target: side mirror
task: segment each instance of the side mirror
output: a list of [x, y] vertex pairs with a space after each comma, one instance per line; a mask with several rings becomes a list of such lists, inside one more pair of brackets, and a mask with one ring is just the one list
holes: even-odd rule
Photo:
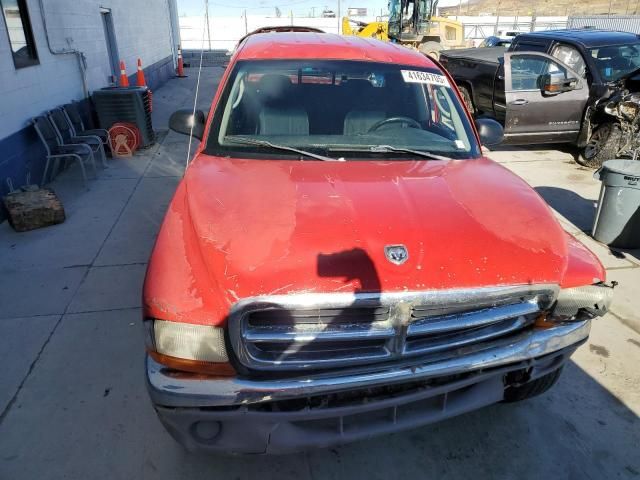
[[480, 138], [482, 146], [495, 146], [501, 143], [504, 137], [504, 130], [501, 124], [494, 120], [489, 118], [478, 118], [475, 123]]
[[204, 112], [200, 110], [196, 110], [195, 115], [194, 115], [192, 110], [178, 110], [171, 115], [169, 122], [169, 127], [170, 129], [182, 134], [189, 135], [193, 128], [193, 136], [201, 140], [204, 134], [205, 124], [205, 117]]
[[578, 80], [575, 78], [565, 78], [563, 73], [559, 73], [555, 74], [551, 73], [549, 74], [541, 75], [541, 88], [542, 92], [548, 95], [555, 95], [576, 89], [578, 85]]

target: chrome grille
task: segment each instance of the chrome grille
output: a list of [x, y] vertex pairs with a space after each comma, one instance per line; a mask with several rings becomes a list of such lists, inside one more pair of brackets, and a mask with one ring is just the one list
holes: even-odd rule
[[243, 300], [234, 306], [230, 315], [229, 330], [234, 353], [240, 362], [250, 369], [266, 371], [281, 371], [305, 369], [322, 369], [362, 365], [414, 356], [447, 355], [463, 354], [482, 347], [488, 342], [509, 336], [531, 325], [540, 311], [550, 307], [556, 298], [558, 289], [554, 286], [534, 286], [496, 287], [467, 290], [454, 290], [381, 294], [308, 294], [261, 297]]

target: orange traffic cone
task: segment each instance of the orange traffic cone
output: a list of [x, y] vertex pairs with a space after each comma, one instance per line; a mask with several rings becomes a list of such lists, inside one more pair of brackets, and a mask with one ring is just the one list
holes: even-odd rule
[[180, 78], [184, 78], [187, 76], [185, 75], [184, 74], [184, 65], [182, 55], [181, 47], [179, 44], [177, 50], [178, 50], [177, 71], [177, 75], [176, 76]]
[[123, 87], [127, 87], [129, 86], [129, 82], [128, 78], [126, 74], [125, 65], [124, 61], [120, 61], [120, 86]]
[[[137, 63], [137, 67], [136, 86], [141, 87], [146, 87], [146, 82], [144, 74], [142, 67], [141, 59], [138, 58]], [[153, 98], [152, 91], [148, 88], [147, 88], [149, 104], [149, 111], [151, 112], [153, 107], [152, 102], [153, 104]]]
[[146, 86], [146, 82], [144, 74], [142, 67], [141, 59], [139, 57], [137, 60], [137, 70], [136, 85], [139, 86]]

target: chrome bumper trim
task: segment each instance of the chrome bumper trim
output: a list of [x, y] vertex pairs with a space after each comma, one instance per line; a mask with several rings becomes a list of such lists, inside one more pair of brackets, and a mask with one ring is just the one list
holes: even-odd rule
[[200, 378], [186, 374], [174, 375], [164, 367], [147, 356], [146, 361], [147, 386], [152, 400], [156, 405], [174, 407], [214, 407], [239, 405], [295, 398], [424, 379], [483, 370], [537, 358], [579, 343], [588, 337], [590, 329], [590, 319], [577, 322], [562, 324], [552, 328], [527, 331], [479, 352], [421, 365], [388, 366], [377, 372], [342, 374], [335, 372], [329, 374], [300, 376], [293, 378], [273, 380], [245, 379], [236, 377]]

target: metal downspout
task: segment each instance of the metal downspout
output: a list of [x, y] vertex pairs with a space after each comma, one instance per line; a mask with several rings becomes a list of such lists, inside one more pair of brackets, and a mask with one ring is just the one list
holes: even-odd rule
[[89, 95], [86, 74], [86, 58], [83, 52], [76, 49], [69, 49], [55, 50], [52, 48], [48, 30], [43, 0], [39, 0], [39, 4], [47, 46], [52, 55], [68, 55], [72, 54], [77, 56], [78, 65], [81, 75], [83, 86], [84, 97], [88, 99]]

